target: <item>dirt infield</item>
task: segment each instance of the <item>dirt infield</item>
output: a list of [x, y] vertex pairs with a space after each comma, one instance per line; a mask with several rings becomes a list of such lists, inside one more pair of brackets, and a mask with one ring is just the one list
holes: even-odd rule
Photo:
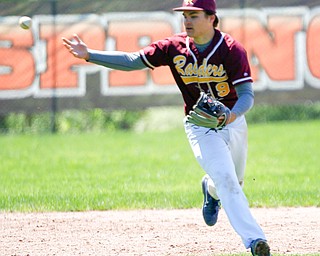
[[[243, 253], [248, 252], [242, 244], [240, 239], [231, 227], [223, 210], [220, 214], [218, 223], [213, 227], [207, 227], [202, 220], [201, 209], [192, 209], [188, 210], [153, 210], [131, 211], [82, 212], [68, 213], [34, 213], [30, 214], [10, 213], [0, 213], [0, 225], [1, 229], [0, 256], [30, 256], [57, 255], [61, 256], [86, 255], [107, 255], [189, 255], [198, 256], [220, 254]], [[320, 208], [306, 208], [251, 209], [253, 214], [264, 230], [274, 254], [297, 254], [320, 253]]]

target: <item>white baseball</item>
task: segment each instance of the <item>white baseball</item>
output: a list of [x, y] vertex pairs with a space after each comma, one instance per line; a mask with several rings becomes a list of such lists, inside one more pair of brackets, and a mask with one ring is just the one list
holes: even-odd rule
[[29, 29], [31, 27], [32, 23], [32, 19], [30, 17], [26, 16], [23, 16], [19, 18], [19, 24], [21, 28], [25, 29]]

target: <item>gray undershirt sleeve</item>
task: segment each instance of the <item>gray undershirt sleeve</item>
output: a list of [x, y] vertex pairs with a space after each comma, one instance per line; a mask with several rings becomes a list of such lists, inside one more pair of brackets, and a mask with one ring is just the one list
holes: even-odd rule
[[92, 49], [88, 50], [89, 53], [89, 57], [88, 62], [89, 62], [109, 68], [117, 70], [127, 71], [140, 70], [146, 68], [146, 66], [142, 61], [139, 52], [130, 53], [118, 51], [105, 51], [91, 50]]
[[248, 82], [235, 86], [235, 89], [237, 93], [238, 97], [238, 99], [236, 103], [232, 109], [232, 113], [233, 111], [235, 113], [237, 117], [243, 115], [251, 109], [254, 103], [254, 94], [251, 82]]

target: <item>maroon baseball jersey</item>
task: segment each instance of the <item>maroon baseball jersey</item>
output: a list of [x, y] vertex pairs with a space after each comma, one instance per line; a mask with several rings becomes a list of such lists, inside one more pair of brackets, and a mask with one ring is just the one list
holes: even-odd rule
[[140, 51], [141, 57], [145, 65], [152, 69], [159, 66], [169, 66], [176, 82], [182, 94], [185, 104], [185, 111], [187, 115], [200, 96], [200, 89], [210, 93], [231, 109], [237, 100], [237, 96], [234, 86], [246, 82], [252, 82], [250, 67], [245, 49], [235, 40], [229, 35], [221, 32], [215, 28], [215, 34], [211, 43], [204, 52], [199, 52], [194, 43], [193, 39], [188, 37], [186, 33], [181, 33], [165, 39], [154, 42]]

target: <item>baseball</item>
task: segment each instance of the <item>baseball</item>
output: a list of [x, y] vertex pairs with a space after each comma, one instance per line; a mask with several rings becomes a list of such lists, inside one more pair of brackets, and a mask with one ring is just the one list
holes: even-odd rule
[[31, 27], [32, 23], [32, 19], [30, 17], [26, 16], [23, 16], [19, 18], [19, 24], [21, 28], [25, 29], [29, 29]]

